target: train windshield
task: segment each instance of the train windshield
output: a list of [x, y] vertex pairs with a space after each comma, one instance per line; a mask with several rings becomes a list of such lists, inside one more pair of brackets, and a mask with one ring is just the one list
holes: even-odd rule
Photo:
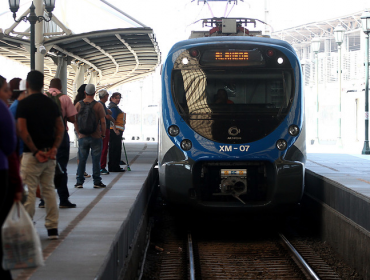
[[[255, 141], [262, 138], [273, 131], [282, 121], [290, 109], [294, 95], [294, 81], [292, 69], [277, 69], [255, 68], [243, 69], [239, 67], [205, 68], [198, 67], [197, 69], [175, 69], [172, 73], [172, 93], [175, 105], [182, 118], [198, 133], [211, 140], [227, 143], [242, 143]], [[239, 131], [238, 135], [230, 135], [229, 130], [235, 127]]]

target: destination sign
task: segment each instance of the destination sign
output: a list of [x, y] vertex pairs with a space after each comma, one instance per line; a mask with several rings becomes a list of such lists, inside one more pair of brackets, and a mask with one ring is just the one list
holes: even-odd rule
[[202, 56], [200, 60], [200, 64], [206, 66], [249, 66], [265, 65], [265, 61], [261, 53], [258, 49], [250, 50], [223, 50], [217, 49], [215, 50], [206, 50]]
[[235, 52], [228, 51], [218, 52], [216, 50], [215, 55], [215, 60], [221, 60], [219, 61], [226, 60], [230, 61], [233, 60], [245, 60], [249, 60], [249, 52], [245, 51], [241, 51]]

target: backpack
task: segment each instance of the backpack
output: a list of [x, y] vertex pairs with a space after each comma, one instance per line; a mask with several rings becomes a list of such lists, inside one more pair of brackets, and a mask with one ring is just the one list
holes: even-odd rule
[[93, 108], [96, 102], [95, 100], [90, 103], [84, 103], [83, 100], [79, 102], [81, 106], [81, 107], [77, 115], [77, 123], [79, 131], [81, 134], [88, 135], [92, 134], [96, 131], [98, 123]]
[[60, 115], [63, 117], [62, 113], [61, 104], [59, 97], [64, 95], [62, 94], [64, 93], [60, 93], [55, 96], [54, 97], [51, 93], [47, 92], [46, 91], [47, 96], [53, 100], [57, 105], [59, 109]]

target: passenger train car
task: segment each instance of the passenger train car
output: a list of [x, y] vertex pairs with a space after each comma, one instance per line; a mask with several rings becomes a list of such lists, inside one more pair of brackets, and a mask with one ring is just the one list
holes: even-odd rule
[[214, 209], [231, 209], [253, 211], [273, 210], [297, 204], [303, 195], [306, 153], [305, 148], [304, 97], [302, 91], [302, 79], [300, 63], [293, 48], [285, 41], [258, 36], [247, 36], [248, 30], [240, 29], [245, 33], [241, 36], [215, 36], [195, 38], [179, 42], [172, 47], [162, 69], [162, 99], [159, 129], [159, 183], [162, 194], [169, 203], [181, 206]]

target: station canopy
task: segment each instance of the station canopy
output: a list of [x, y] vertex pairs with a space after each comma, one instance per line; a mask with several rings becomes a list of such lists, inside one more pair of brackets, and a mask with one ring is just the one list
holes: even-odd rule
[[[75, 34], [65, 26], [60, 23], [58, 19], [53, 17], [51, 22], [44, 22], [44, 40], [43, 44], [47, 52], [44, 58], [44, 64], [45, 84], [48, 84], [51, 79], [55, 77], [58, 70], [57, 60], [61, 58], [67, 61], [67, 79], [68, 95], [73, 96], [76, 91], [76, 77], [82, 74], [84, 83], [95, 83], [97, 90], [104, 88], [110, 89], [125, 83], [141, 79], [147, 75], [153, 73], [156, 68], [160, 63], [160, 51], [154, 34], [151, 28], [144, 26], [101, 30], [77, 34]], [[4, 30], [0, 37], [0, 55], [16, 61], [30, 67], [30, 38], [23, 32], [13, 32], [13, 34]], [[62, 34], [62, 36], [45, 36], [45, 34]]]
[[361, 28], [361, 16], [363, 12], [359, 12], [327, 20], [314, 22], [281, 30], [275, 31], [272, 33], [272, 37], [287, 41], [292, 45], [296, 44], [305, 43], [311, 43], [312, 38], [316, 37], [325, 38], [334, 38], [333, 32], [336, 27], [340, 24], [345, 29], [347, 33], [352, 32]]

